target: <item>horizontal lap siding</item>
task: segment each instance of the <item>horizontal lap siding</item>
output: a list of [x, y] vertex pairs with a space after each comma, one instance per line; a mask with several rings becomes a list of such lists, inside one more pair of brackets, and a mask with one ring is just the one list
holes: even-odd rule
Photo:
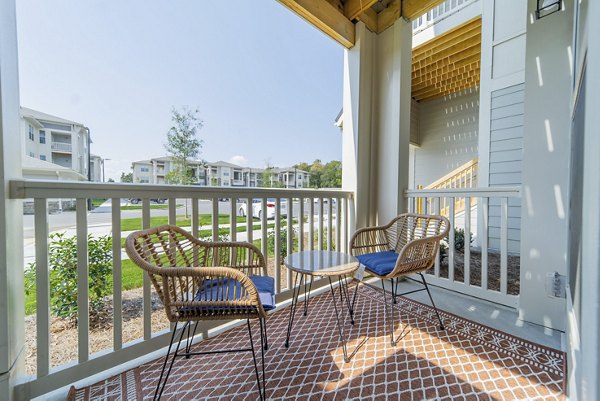
[[[524, 83], [492, 92], [491, 109], [489, 187], [508, 186], [520, 186], [522, 182], [523, 125], [524, 119]], [[511, 198], [508, 203], [508, 251], [512, 253], [518, 253], [520, 246], [520, 228], [521, 200], [517, 198]], [[489, 206], [489, 247], [493, 249], [500, 249], [500, 199], [490, 199]]]
[[[478, 158], [479, 98], [479, 91], [475, 88], [471, 88], [454, 95], [428, 102], [419, 103], [413, 110], [417, 109], [418, 114], [413, 111], [412, 122], [413, 128], [418, 125], [418, 136], [411, 133], [411, 143], [415, 143], [414, 138], [418, 137], [419, 146], [415, 148], [414, 153], [415, 162], [414, 167], [414, 184], [426, 186], [430, 184], [469, 161]], [[419, 121], [414, 121], [415, 117]]]

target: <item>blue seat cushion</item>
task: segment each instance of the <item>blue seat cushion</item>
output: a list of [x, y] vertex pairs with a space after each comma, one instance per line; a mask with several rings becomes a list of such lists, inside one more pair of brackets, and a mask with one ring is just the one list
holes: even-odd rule
[[383, 251], [379, 252], [369, 253], [357, 256], [358, 261], [365, 266], [365, 269], [380, 276], [384, 276], [390, 273], [394, 269], [397, 259], [399, 255], [395, 252], [391, 251]]
[[[240, 282], [232, 279], [226, 279], [222, 280], [219, 280], [219, 286], [216, 280], [212, 280], [209, 282], [205, 282], [196, 295], [196, 300], [205, 300], [221, 298], [223, 289], [229, 287], [227, 299], [230, 300], [234, 300], [234, 293], [239, 296], [242, 286]], [[257, 289], [259, 297], [263, 307], [267, 311], [275, 308], [275, 299], [274, 278], [266, 276], [249, 276], [250, 279], [254, 284]]]

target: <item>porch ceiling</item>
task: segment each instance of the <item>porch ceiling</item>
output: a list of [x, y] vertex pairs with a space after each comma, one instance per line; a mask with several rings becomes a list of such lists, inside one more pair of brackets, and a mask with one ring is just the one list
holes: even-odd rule
[[418, 101], [427, 101], [459, 91], [479, 84], [480, 78], [481, 43], [481, 18], [478, 17], [443, 34], [413, 49], [412, 60], [412, 97]]
[[278, 0], [284, 5], [347, 48], [353, 47], [355, 42], [355, 24], [361, 20], [371, 31], [379, 34], [385, 30], [401, 17], [410, 20], [418, 17], [445, 0]]

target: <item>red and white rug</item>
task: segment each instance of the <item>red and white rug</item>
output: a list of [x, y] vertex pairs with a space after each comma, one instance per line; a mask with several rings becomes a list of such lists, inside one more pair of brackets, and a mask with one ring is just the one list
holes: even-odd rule
[[[412, 400], [456, 399], [469, 400], [563, 400], [566, 386], [566, 365], [564, 353], [507, 334], [445, 312], [440, 312], [447, 330], [439, 331], [433, 308], [400, 296], [397, 306], [396, 336], [403, 336], [393, 348], [384, 330], [382, 290], [361, 284], [356, 305], [355, 325], [351, 326], [346, 312], [344, 325], [349, 352], [366, 339], [349, 363], [344, 363], [330, 292], [311, 299], [307, 318], [302, 315], [302, 308], [298, 307], [289, 350], [284, 347], [289, 308], [279, 310], [268, 318], [269, 348], [265, 356], [267, 379], [267, 398], [275, 400], [361, 400], [365, 399]], [[251, 353], [205, 355], [176, 360], [162, 400], [254, 400], [259, 399]], [[162, 365], [162, 358], [136, 369], [86, 388], [73, 391], [73, 400], [140, 400], [139, 384], [144, 399], [151, 399]], [[245, 347], [249, 344], [246, 326], [241, 326], [197, 345], [198, 350]], [[256, 321], [253, 326], [255, 344], [259, 343], [259, 329]]]

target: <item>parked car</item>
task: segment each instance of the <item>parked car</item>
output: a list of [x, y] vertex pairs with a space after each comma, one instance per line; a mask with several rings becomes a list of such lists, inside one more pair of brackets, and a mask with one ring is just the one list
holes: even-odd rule
[[[261, 219], [263, 214], [262, 207], [262, 199], [252, 199], [252, 217], [255, 218]], [[275, 210], [276, 198], [268, 198], [266, 202], [267, 209], [266, 214], [267, 219], [275, 219]], [[246, 217], [248, 213], [247, 208], [247, 203], [240, 203], [238, 210], [238, 216]], [[281, 216], [287, 216], [287, 204], [285, 199], [282, 199], [280, 203], [281, 206], [280, 209]]]
[[[151, 202], [159, 204], [163, 204], [168, 200], [165, 198], [151, 198], [150, 201]], [[129, 201], [132, 204], [137, 204], [141, 203], [142, 199], [140, 198], [130, 198]]]

